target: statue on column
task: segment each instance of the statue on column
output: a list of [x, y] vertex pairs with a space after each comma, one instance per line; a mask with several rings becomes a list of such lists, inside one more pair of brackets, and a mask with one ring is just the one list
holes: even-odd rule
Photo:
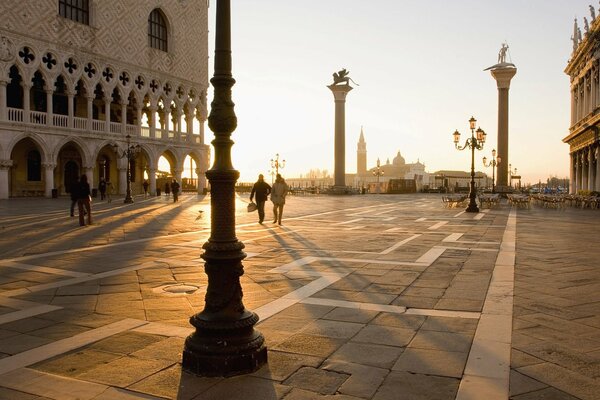
[[591, 16], [591, 21], [594, 21], [596, 17], [595, 12], [595, 8], [591, 5], [589, 5], [590, 12]]
[[348, 86], [349, 86], [349, 82], [351, 81], [358, 86], [360, 86], [348, 76], [349, 72], [345, 68], [341, 70], [333, 73], [333, 81], [334, 79], [333, 85], [336, 85], [344, 83]]
[[589, 24], [587, 18], [588, 17], [585, 17], [583, 18], [584, 22], [584, 29], [585, 35], [589, 34]]
[[507, 62], [506, 61], [506, 53], [509, 47], [507, 44], [508, 43], [502, 43], [502, 45], [498, 55], [498, 64]]

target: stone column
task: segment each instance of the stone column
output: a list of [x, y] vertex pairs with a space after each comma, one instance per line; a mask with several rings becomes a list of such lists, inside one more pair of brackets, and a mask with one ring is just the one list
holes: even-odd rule
[[509, 95], [510, 81], [517, 72], [517, 68], [511, 67], [500, 67], [491, 70], [491, 73], [497, 83], [498, 93], [498, 141], [497, 146], [498, 156], [502, 159], [502, 163], [497, 167], [497, 177], [496, 190], [501, 192], [509, 190], [508, 174], [509, 154]]
[[197, 193], [199, 194], [203, 194], [204, 190], [206, 187], [206, 178], [202, 172], [201, 168], [196, 168], [195, 170], [197, 182]]
[[600, 147], [596, 147], [594, 151], [595, 158], [596, 162], [595, 178], [594, 189], [596, 191], [600, 191]]
[[570, 153], [570, 160], [569, 187], [569, 192], [570, 194], [574, 194], [576, 193], [575, 188], [575, 184], [576, 180], [575, 176], [576, 162], [576, 157], [575, 153]]
[[0, 80], [0, 121], [3, 121], [7, 120], [7, 99], [6, 95], [7, 83], [6, 81]]
[[149, 184], [149, 190], [151, 195], [156, 195], [156, 168], [148, 168]]
[[170, 123], [170, 107], [169, 107], [165, 105], [163, 112], [164, 114], [164, 129], [162, 134], [162, 138], [164, 139], [168, 139], [169, 137]]
[[119, 177], [118, 194], [124, 194], [126, 193], [127, 183], [127, 168], [126, 163], [128, 162], [125, 158], [125, 166], [119, 166], [118, 169]]
[[69, 128], [73, 128], [74, 124], [74, 100], [76, 93], [75, 91], [69, 90], [67, 92], [68, 118], [67, 125]]
[[339, 192], [343, 192], [346, 186], [345, 181], [345, 108], [346, 96], [353, 88], [348, 85], [339, 85], [333, 84], [328, 86], [334, 95], [335, 109], [335, 144], [334, 157], [335, 161], [334, 168], [334, 191]]
[[25, 81], [21, 82], [23, 93], [23, 122], [28, 123], [32, 122], [31, 121], [30, 110], [31, 110], [30, 99], [30, 93], [31, 85], [26, 83], [24, 82]]
[[104, 103], [105, 107], [105, 133], [110, 133], [110, 108], [112, 100], [112, 96], [108, 96], [103, 98]]
[[54, 125], [53, 120], [53, 91], [48, 89], [45, 90], [46, 96], [47, 106], [46, 111], [47, 117], [46, 121], [46, 125], [52, 126]]
[[588, 179], [587, 184], [588, 190], [592, 191], [595, 190], [594, 187], [595, 182], [594, 171], [594, 153], [592, 148], [591, 146], [587, 149], [587, 153], [586, 157], [588, 161], [588, 173], [587, 171]]
[[148, 107], [149, 111], [149, 121], [148, 119], [149, 127], [149, 134], [151, 138], [155, 138], [156, 136], [156, 118], [157, 106], [152, 104]]
[[8, 199], [10, 194], [9, 183], [9, 172], [13, 162], [12, 160], [0, 160], [0, 199]]
[[87, 130], [92, 132], [93, 128], [92, 124], [93, 116], [93, 105], [94, 97], [92, 96], [86, 96], [87, 104]]
[[576, 151], [575, 156], [575, 184], [574, 193], [577, 194], [581, 188], [581, 168], [580, 161], [581, 163], [580, 157], [580, 153]]
[[44, 193], [45, 197], [52, 197], [52, 191], [55, 187], [54, 180], [54, 169], [56, 168], [56, 164], [50, 163], [43, 163], [42, 166], [44, 170], [45, 185], [45, 189]]
[[576, 114], [576, 92], [572, 87], [571, 89], [571, 122], [570, 126], [572, 126], [575, 124]]
[[182, 181], [181, 180], [182, 173], [184, 171], [181, 169], [174, 169], [171, 171], [173, 176], [181, 186]]
[[587, 149], [583, 149], [581, 152], [581, 166], [582, 170], [581, 177], [581, 184], [582, 190], [588, 190], [588, 154]]
[[142, 106], [138, 105], [136, 106], [137, 124], [137, 132], [138, 136], [141, 136], [142, 118]]
[[127, 113], [127, 108], [128, 102], [123, 100], [120, 102], [121, 108], [121, 131], [124, 136], [126, 133]]

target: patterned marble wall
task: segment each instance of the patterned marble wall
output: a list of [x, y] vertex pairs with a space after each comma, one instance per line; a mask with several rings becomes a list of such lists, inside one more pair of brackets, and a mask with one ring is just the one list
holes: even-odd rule
[[[112, 59], [127, 64], [157, 71], [205, 86], [208, 80], [208, 0], [90, 0], [91, 9], [90, 26], [82, 24], [58, 16], [58, 0], [0, 0], [0, 29], [19, 34], [37, 41], [47, 42], [61, 52], [70, 52], [77, 51], [98, 56], [102, 59]], [[149, 13], [159, 6], [168, 20], [170, 32], [168, 53], [148, 47], [147, 22]]]

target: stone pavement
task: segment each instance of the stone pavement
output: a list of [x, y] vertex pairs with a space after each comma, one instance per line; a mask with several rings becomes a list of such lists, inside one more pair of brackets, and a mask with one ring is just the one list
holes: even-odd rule
[[262, 317], [257, 327], [265, 337], [269, 351], [269, 364], [253, 374], [228, 378], [201, 378], [182, 372], [180, 362], [184, 339], [192, 331], [187, 318], [202, 309], [207, 282], [199, 256], [210, 231], [209, 198], [184, 195], [176, 205], [164, 197], [137, 198], [134, 204], [95, 202], [92, 226], [79, 227], [77, 219], [68, 217], [69, 199], [10, 199], [0, 203], [0, 399], [377, 399], [600, 399], [600, 271], [598, 264], [599, 210], [512, 209], [506, 204], [474, 215], [442, 207], [440, 195], [425, 195], [371, 195], [342, 197], [312, 196], [287, 198], [283, 226], [256, 223], [256, 214], [245, 213], [246, 197], [238, 198], [237, 236], [246, 246], [245, 274], [242, 278], [245, 305]]

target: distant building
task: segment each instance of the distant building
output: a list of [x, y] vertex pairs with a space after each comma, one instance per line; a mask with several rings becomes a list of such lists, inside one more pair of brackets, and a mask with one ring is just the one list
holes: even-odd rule
[[208, 85], [208, 3], [201, 1], [160, 0], [131, 1], [111, 0], [73, 0], [43, 1], [1, 0], [0, 5], [1, 24], [0, 31], [0, 198], [67, 194], [78, 176], [86, 174], [93, 188], [101, 178], [111, 181], [116, 192], [125, 193], [128, 159], [122, 157], [128, 134], [139, 149], [129, 161], [133, 193], [142, 193], [142, 182], [147, 173], [151, 192], [155, 191], [159, 157], [164, 156], [170, 163], [170, 173], [180, 181], [184, 160], [188, 155], [195, 161], [199, 193], [207, 186], [204, 174], [209, 165], [209, 148], [204, 142], [204, 123], [207, 118], [206, 93]]
[[597, 50], [600, 45], [600, 18], [594, 18], [588, 28], [587, 20], [585, 26], [585, 31], [583, 37], [575, 19], [573, 30], [573, 52], [565, 70], [566, 74], [570, 76], [571, 88], [571, 116], [569, 133], [562, 141], [569, 145], [570, 161], [570, 193], [576, 193], [581, 190], [600, 191], [600, 137], [599, 133], [600, 123], [600, 54]]
[[[470, 188], [471, 175], [470, 172], [449, 170], [440, 170], [432, 174], [431, 185], [429, 186], [433, 189], [443, 189], [448, 192], [468, 192]], [[477, 189], [490, 188], [492, 187], [492, 179], [484, 173], [476, 171], [475, 174], [475, 185]]]

